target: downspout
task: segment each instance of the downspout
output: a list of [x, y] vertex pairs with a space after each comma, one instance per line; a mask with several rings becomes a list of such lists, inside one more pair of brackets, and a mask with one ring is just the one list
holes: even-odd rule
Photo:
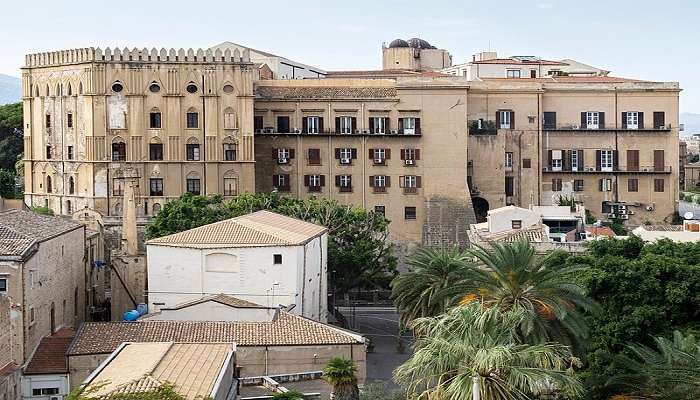
[[203, 189], [201, 194], [208, 195], [207, 187], [207, 183], [206, 144], [206, 104], [205, 95], [206, 97], [205, 84], [206, 70], [205, 68], [202, 78], [202, 143], [202, 148], [201, 157], [203, 168]]
[[613, 194], [614, 196], [614, 201], [617, 202], [619, 201], [619, 190], [618, 179], [619, 161], [620, 155], [618, 149], [618, 122], [617, 118], [618, 114], [618, 92], [617, 87], [614, 87], [615, 101], [614, 113], [615, 129], [615, 154], [618, 155], [614, 158], [615, 164], [613, 170], [614, 177], [615, 181], [615, 186]]
[[537, 174], [537, 204], [541, 206], [541, 180], [542, 174], [541, 159], [542, 155], [541, 140], [542, 133], [541, 120], [542, 116], [541, 114], [542, 90], [538, 93], [537, 102], [537, 111], [538, 115], [537, 128], [538, 133], [537, 138], [537, 163], [538, 167]]

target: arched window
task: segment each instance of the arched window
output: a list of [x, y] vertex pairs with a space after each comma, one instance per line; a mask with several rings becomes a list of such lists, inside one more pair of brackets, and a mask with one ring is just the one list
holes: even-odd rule
[[46, 96], [49, 97], [50, 95], [49, 85], [47, 83], [45, 90]]
[[120, 202], [116, 202], [114, 206], [114, 215], [120, 216], [122, 213], [122, 207]]
[[152, 108], [149, 115], [149, 127], [152, 129], [160, 129], [162, 126], [161, 111], [157, 108]]
[[238, 193], [238, 177], [234, 171], [230, 170], [225, 173], [223, 179], [224, 192], [224, 196], [236, 196]]
[[79, 83], [78, 94], [81, 95], [83, 94], [83, 86], [82, 82]]
[[69, 177], [69, 194], [74, 194], [75, 190], [75, 186], [74, 177]]
[[40, 97], [39, 85], [36, 85], [35, 88], [35, 97]]
[[121, 137], [118, 136], [113, 139], [112, 146], [112, 161], [126, 161], [126, 145], [124, 141]]
[[200, 146], [198, 141], [195, 137], [191, 137], [187, 140], [186, 147], [186, 160], [191, 161], [200, 161]]
[[66, 203], [66, 213], [68, 214], [72, 214], [72, 204], [71, 200], [67, 200]]
[[197, 195], [201, 195], [201, 182], [199, 174], [195, 172], [190, 172], [186, 177], [186, 188], [187, 192]]
[[199, 128], [198, 119], [199, 114], [198, 113], [196, 109], [192, 108], [191, 108], [187, 111], [186, 116], [186, 128], [191, 129], [195, 129]]
[[70, 83], [68, 83], [67, 94], [68, 96], [72, 96], [72, 87]]
[[224, 110], [224, 129], [236, 129], [236, 117], [235, 113], [233, 109], [229, 107]]
[[52, 180], [51, 176], [47, 176], [46, 179], [46, 193], [52, 193]]
[[160, 203], [154, 203], [152, 209], [154, 215], [156, 215], [160, 212], [161, 208], [161, 207]]
[[224, 139], [223, 144], [223, 155], [225, 161], [237, 161], [237, 142], [233, 137], [229, 136]]
[[55, 95], [57, 96], [61, 96], [63, 95], [62, 86], [60, 83], [57, 83], [56, 86], [56, 90]]

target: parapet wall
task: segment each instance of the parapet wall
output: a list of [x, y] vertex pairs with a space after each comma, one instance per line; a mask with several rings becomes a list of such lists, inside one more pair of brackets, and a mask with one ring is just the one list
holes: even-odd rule
[[173, 48], [168, 49], [162, 48], [158, 51], [155, 47], [150, 50], [144, 48], [140, 50], [136, 48], [132, 50], [116, 48], [112, 49], [108, 47], [104, 51], [99, 48], [84, 48], [32, 54], [26, 55], [25, 60], [25, 67], [29, 68], [55, 66], [94, 62], [158, 62], [181, 63], [250, 63], [250, 56], [248, 48], [242, 51], [226, 49], [224, 52], [220, 49], [213, 50], [209, 49], [181, 49], [177, 50]]

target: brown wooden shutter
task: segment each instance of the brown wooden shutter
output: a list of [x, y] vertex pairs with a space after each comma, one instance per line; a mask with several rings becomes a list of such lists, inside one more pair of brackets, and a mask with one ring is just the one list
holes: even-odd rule
[[386, 177], [385, 175], [385, 185], [386, 187], [390, 187], [391, 185], [391, 179], [390, 179], [391, 177], [387, 175]]
[[304, 186], [307, 186], [308, 188], [310, 181], [310, 175], [304, 175]]
[[351, 158], [353, 159], [357, 159], [357, 150], [356, 148], [352, 148], [351, 151]]
[[571, 150], [563, 150], [563, 159], [562, 166], [564, 171], [571, 171]]
[[638, 171], [639, 169], [639, 150], [627, 150], [627, 170], [630, 171]]
[[618, 152], [617, 150], [613, 150], [613, 171], [617, 171], [618, 169], [618, 163], [619, 159]]
[[307, 117], [302, 117], [302, 133], [308, 133], [308, 121]]
[[399, 118], [398, 121], [398, 126], [399, 134], [403, 134], [404, 124], [404, 118]]
[[374, 149], [370, 148], [372, 149], [369, 149], [368, 154], [369, 152], [369, 159], [374, 159]]
[[638, 112], [638, 128], [640, 129], [644, 129], [644, 113], [642, 112]]
[[510, 111], [510, 129], [515, 129], [515, 115], [514, 111]]
[[351, 120], [351, 133], [354, 133], [357, 128], [357, 119], [356, 117], [352, 117]]
[[400, 158], [401, 160], [405, 160], [405, 149], [400, 149]]
[[319, 122], [319, 127], [318, 129], [319, 133], [324, 133], [324, 126], [323, 117], [320, 117], [318, 118]]
[[583, 172], [585, 164], [584, 161], [584, 150], [578, 150], [578, 170]]
[[374, 133], [374, 118], [370, 117], [368, 123], [370, 133]]
[[290, 159], [294, 159], [295, 157], [295, 149], [290, 149], [289, 151], [289, 155]]
[[399, 176], [400, 181], [399, 182], [399, 186], [402, 188], [406, 187], [405, 186], [405, 176]]
[[341, 149], [339, 148], [335, 148], [335, 152], [334, 150], [335, 155], [335, 159], [340, 159], [340, 157]]
[[325, 175], [320, 175], [320, 186], [325, 186]]
[[415, 148], [414, 153], [415, 160], [420, 160], [420, 149], [416, 149]]
[[417, 188], [421, 188], [422, 186], [422, 177], [420, 176], [416, 176], [416, 186]]
[[500, 124], [501, 126], [500, 119], [500, 111], [496, 111], [495, 122], [496, 120], [496, 129], [500, 129]]
[[341, 129], [341, 118], [339, 117], [335, 117], [335, 131], [336, 133], [340, 133]]
[[374, 187], [374, 176], [369, 176], [369, 187]]
[[274, 148], [272, 148], [272, 159], [278, 159], [278, 149]]
[[605, 129], [605, 112], [599, 112], [599, 129]]
[[415, 121], [415, 134], [421, 134], [421, 129], [420, 118], [416, 118]]
[[653, 120], [654, 120], [653, 124], [654, 124], [653, 128], [656, 129], [664, 128], [665, 126], [665, 114], [662, 110], [662, 112], [653, 112]]
[[335, 186], [338, 187], [340, 186], [340, 175], [335, 175]]
[[599, 188], [599, 191], [603, 192], [603, 183], [604, 179], [599, 179], [599, 186], [598, 184]]
[[288, 190], [290, 187], [291, 182], [290, 179], [290, 175], [288, 174], [281, 174], [284, 176], [285, 184], [283, 187]]
[[384, 117], [385, 127], [385, 133], [388, 134], [390, 133], [390, 118], [386, 117]]
[[552, 163], [552, 150], [548, 150], [547, 155], [548, 153], [548, 165], [551, 169]]
[[621, 125], [622, 129], [627, 129], [627, 112], [622, 112], [621, 115]]
[[664, 150], [654, 150], [653, 156], [654, 160], [654, 170], [657, 171], [663, 171], [664, 169], [664, 162], [665, 164], [664, 156]]
[[596, 150], [596, 171], [600, 171], [601, 169], [601, 150]]
[[277, 186], [278, 182], [278, 175], [274, 174], [272, 176], [272, 186], [275, 187]]
[[581, 129], [585, 129], [587, 125], [587, 112], [583, 111], [585, 112], [581, 112], [581, 116], [580, 121], [581, 119], [581, 126], [580, 124]]
[[391, 159], [391, 149], [387, 148], [386, 150], [385, 148], [385, 157], [387, 160]]

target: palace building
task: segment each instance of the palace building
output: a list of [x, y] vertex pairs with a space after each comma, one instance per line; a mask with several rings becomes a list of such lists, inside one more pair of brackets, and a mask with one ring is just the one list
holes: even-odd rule
[[242, 192], [273, 191], [296, 197], [321, 196], [384, 213], [391, 221], [391, 236], [402, 253], [417, 245], [467, 245], [469, 224], [484, 219], [488, 210], [507, 205], [551, 205], [570, 198], [583, 203], [596, 219], [620, 219], [634, 225], [671, 219], [678, 196], [678, 83], [634, 80], [599, 74], [558, 74], [528, 78], [507, 71], [505, 76], [470, 79], [437, 71], [451, 66], [451, 56], [422, 40], [395, 41], [383, 49], [385, 69], [373, 71], [327, 71], [308, 66], [319, 78], [278, 79], [280, 65], [264, 68], [259, 59], [251, 61], [250, 49], [238, 45], [205, 50], [79, 49], [29, 55], [22, 73], [25, 125], [25, 202], [34, 206], [47, 206], [60, 215], [88, 208], [110, 217], [121, 215], [125, 177], [137, 180], [141, 216], [154, 216], [167, 201], [187, 192], [233, 197]]

